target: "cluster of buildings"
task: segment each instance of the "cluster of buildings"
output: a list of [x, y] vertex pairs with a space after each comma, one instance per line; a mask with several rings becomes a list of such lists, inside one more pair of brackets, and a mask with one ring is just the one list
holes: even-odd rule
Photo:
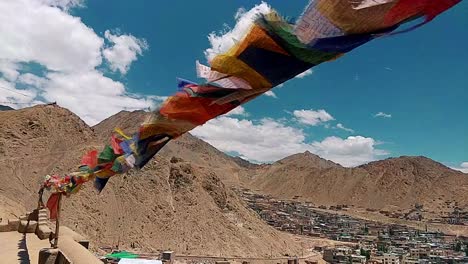
[[434, 219], [430, 220], [430, 222], [435, 223], [440, 223], [456, 225], [468, 225], [468, 211], [464, 211], [457, 207], [456, 206], [453, 211], [444, 216], [443, 216], [439, 219]]
[[[364, 263], [397, 264], [464, 263], [468, 263], [468, 237], [459, 237], [448, 235], [438, 232], [431, 232], [400, 225], [379, 223], [372, 221], [354, 218], [346, 215], [331, 213], [309, 203], [294, 201], [284, 201], [253, 193], [242, 189], [239, 194], [248, 204], [250, 208], [257, 212], [260, 217], [270, 225], [279, 230], [295, 234], [330, 239], [345, 242], [351, 242], [349, 247], [342, 246], [331, 248], [315, 248], [322, 251], [324, 259], [330, 263]], [[337, 205], [334, 209], [346, 209], [346, 205]]]
[[[468, 210], [460, 208], [456, 202], [447, 202], [446, 208], [449, 208], [451, 205], [452, 210], [445, 213], [436, 218], [426, 219], [427, 222], [431, 223], [435, 223], [455, 225], [468, 225]], [[384, 210], [380, 210], [379, 213], [386, 216], [391, 218], [408, 220], [417, 221], [422, 221], [424, 218], [423, 214], [424, 210], [422, 205], [415, 205], [415, 207], [407, 212], [392, 212]], [[377, 210], [367, 209], [369, 211], [375, 211]]]

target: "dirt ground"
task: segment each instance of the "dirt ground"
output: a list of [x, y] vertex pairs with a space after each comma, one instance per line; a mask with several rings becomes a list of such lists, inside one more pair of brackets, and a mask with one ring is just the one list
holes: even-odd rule
[[10, 264], [19, 263], [21, 264], [38, 263], [38, 254], [40, 249], [50, 247], [48, 240], [39, 240], [35, 234], [24, 234], [16, 232], [0, 232], [0, 263], [6, 263]]

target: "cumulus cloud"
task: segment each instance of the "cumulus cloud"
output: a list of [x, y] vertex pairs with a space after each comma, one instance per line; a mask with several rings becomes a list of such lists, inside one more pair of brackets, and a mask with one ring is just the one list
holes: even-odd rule
[[24, 73], [26, 74], [22, 74], [18, 77], [17, 82], [23, 84], [31, 86], [31, 87], [42, 88], [46, 85], [48, 80], [46, 78], [42, 77], [40, 77], [31, 73]]
[[35, 98], [37, 94], [37, 91], [33, 89], [16, 89], [15, 84], [4, 79], [0, 78], [0, 100], [1, 104], [5, 105], [9, 105], [8, 103], [14, 101], [17, 105], [26, 106], [30, 106], [37, 103], [39, 103], [32, 98]]
[[72, 16], [58, 9], [43, 4], [39, 1], [31, 0], [18, 0], [16, 1], [0, 1], [0, 10], [1, 14], [0, 23], [5, 26], [0, 27], [0, 34], [2, 37], [2, 45], [0, 45], [0, 59], [12, 62], [36, 62], [54, 71], [65, 71], [69, 72], [90, 70], [101, 64], [101, 48], [103, 44], [103, 39], [96, 35], [93, 30], [82, 23], [80, 19]]
[[115, 71], [119, 71], [123, 74], [126, 74], [130, 67], [131, 63], [137, 60], [137, 56], [142, 54], [144, 50], [148, 49], [148, 45], [146, 40], [137, 38], [131, 35], [116, 35], [112, 34], [109, 30], [105, 30], [105, 35], [106, 39], [114, 45], [103, 50], [103, 56], [109, 63], [111, 70]]
[[13, 62], [8, 60], [0, 59], [0, 72], [2, 75], [2, 77], [9, 81], [15, 81], [16, 79], [19, 75], [20, 74], [18, 70], [19, 70], [19, 65]]
[[461, 163], [459, 167], [452, 167], [452, 169], [460, 171], [464, 173], [468, 173], [468, 162], [464, 162], [462, 163]]
[[[109, 62], [110, 68], [124, 73], [129, 69], [130, 65], [147, 47], [147, 43], [130, 35], [115, 35], [106, 30], [105, 37], [112, 45], [104, 47], [105, 39], [96, 34], [93, 29], [85, 25], [80, 18], [73, 16], [67, 12], [70, 8], [83, 6], [83, 0], [16, 0], [14, 1], [0, 1], [0, 25], [0, 34], [2, 41], [0, 48], [0, 87], [0, 101], [7, 105], [17, 108], [50, 101], [54, 101], [76, 113], [89, 124], [93, 125], [112, 114], [124, 109], [142, 109], [152, 107], [162, 98], [154, 96], [143, 96], [130, 93], [122, 83], [105, 76], [99, 69], [103, 61], [103, 57]], [[24, 66], [33, 62], [43, 68], [40, 74]]]
[[375, 117], [388, 118], [392, 118], [392, 116], [393, 115], [382, 112], [378, 112], [378, 113], [373, 116]]
[[336, 125], [337, 128], [351, 133], [354, 133], [354, 130], [349, 128], [346, 128], [343, 124], [339, 123]]
[[241, 156], [252, 161], [259, 162], [272, 162], [293, 154], [309, 151], [325, 158], [349, 167], [358, 165], [378, 159], [381, 155], [387, 155], [388, 153], [382, 150], [376, 149], [377, 143], [374, 139], [360, 136], [350, 137], [344, 139], [336, 137], [328, 137], [322, 141], [306, 142], [306, 136], [302, 130], [285, 124], [278, 120], [265, 118], [257, 121], [227, 117], [221, 117], [210, 121], [204, 125], [193, 130], [192, 134], [208, 142], [222, 151], [238, 153]]
[[264, 95], [269, 97], [278, 98], [276, 94], [272, 91], [266, 91], [268, 92], [264, 93]]
[[46, 5], [57, 7], [67, 11], [72, 8], [79, 7], [83, 7], [84, 5], [84, 0], [38, 0], [42, 3]]
[[49, 80], [43, 96], [48, 101], [55, 101], [60, 102], [60, 105], [73, 110], [77, 114], [88, 124], [93, 125], [106, 118], [122, 110], [131, 110], [144, 109], [154, 107], [155, 102], [150, 99], [141, 97], [127, 93], [123, 84], [104, 76], [99, 71], [90, 71], [90, 72], [71, 74], [55, 73], [51, 73], [47, 76]]
[[251, 160], [265, 162], [273, 161], [292, 154], [305, 151], [304, 141], [305, 137], [301, 130], [290, 127], [271, 119], [263, 119], [255, 123], [249, 120], [226, 117], [221, 117], [210, 121], [203, 126], [196, 128], [191, 133], [213, 145], [222, 151], [231, 152], [236, 152], [245, 157]]
[[300, 74], [295, 77], [301, 79], [302, 79], [308, 76], [313, 74], [313, 70], [312, 69], [308, 69], [310, 70], [307, 70]]
[[271, 7], [263, 1], [261, 4], [257, 5], [248, 11], [243, 8], [238, 9], [234, 17], [236, 21], [234, 28], [230, 28], [229, 26], [225, 25], [225, 30], [219, 33], [213, 32], [208, 35], [208, 39], [211, 45], [204, 53], [208, 61], [210, 61], [218, 54], [226, 52], [238, 42], [240, 41], [242, 37], [246, 34], [252, 25], [253, 21], [261, 14], [266, 14], [271, 12]]
[[226, 114], [224, 115], [227, 116], [247, 116], [248, 114], [243, 106], [239, 106], [237, 107]]
[[337, 137], [329, 137], [320, 142], [314, 142], [311, 144], [313, 147], [312, 152], [322, 157], [336, 162], [347, 167], [351, 167], [374, 161], [380, 156], [384, 156], [389, 154], [388, 152], [375, 148], [379, 144], [372, 138], [360, 136], [351, 136], [345, 139]]
[[322, 109], [317, 111], [313, 110], [294, 110], [293, 114], [299, 122], [307, 125], [316, 126], [323, 123], [334, 120], [334, 117], [329, 114], [324, 110]]

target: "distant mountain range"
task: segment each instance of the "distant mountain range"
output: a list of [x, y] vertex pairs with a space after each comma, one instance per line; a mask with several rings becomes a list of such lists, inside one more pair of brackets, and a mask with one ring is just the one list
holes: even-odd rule
[[[135, 170], [125, 175], [113, 177], [101, 194], [97, 194], [90, 182], [80, 192], [64, 200], [63, 223], [92, 240], [92, 248], [120, 245], [121, 249], [132, 250], [131, 245], [144, 252], [170, 249], [182, 254], [267, 257], [273, 252], [278, 256], [286, 254], [299, 255], [302, 246], [289, 235], [280, 232], [267, 225], [252, 211], [225, 185], [229, 182], [236, 185], [239, 180], [233, 180], [243, 169], [230, 157], [188, 133], [170, 144], [142, 170]], [[142, 112], [122, 112], [91, 128], [71, 112], [56, 105], [43, 105], [20, 110], [0, 112], [0, 190], [0, 218], [15, 214], [19, 211], [36, 207], [38, 186], [45, 175], [56, 173], [62, 174], [76, 170], [82, 155], [92, 149], [101, 149], [110, 137], [110, 132], [117, 126], [129, 132], [138, 127], [148, 113]]]
[[[292, 254], [300, 250], [300, 246], [288, 236], [278, 232], [265, 224], [231, 191], [231, 187], [244, 187], [280, 198], [305, 200], [320, 205], [346, 204], [368, 208], [391, 210], [407, 209], [419, 204], [435, 212], [444, 212], [446, 203], [455, 202], [462, 207], [468, 204], [468, 175], [451, 169], [426, 157], [403, 157], [374, 162], [355, 168], [346, 168], [308, 152], [293, 155], [272, 164], [256, 165], [242, 159], [229, 156], [189, 133], [170, 143], [144, 169], [112, 178], [103, 193], [98, 195], [89, 183], [80, 193], [64, 200], [64, 223], [91, 238], [95, 247], [114, 245], [120, 240], [121, 245], [128, 248], [132, 242], [142, 249], [172, 249], [182, 253], [211, 254], [263, 256], [268, 256], [271, 251]], [[143, 111], [129, 112], [122, 111], [91, 128], [69, 110], [53, 105], [45, 105], [18, 110], [0, 112], [0, 183], [0, 217], [11, 207], [33, 209], [37, 200], [37, 187], [44, 175], [55, 173], [61, 174], [74, 170], [85, 152], [93, 148], [102, 149], [114, 128], [119, 127], [131, 135], [149, 114]]]
[[12, 107], [3, 105], [0, 105], [0, 111], [14, 110]]
[[[461, 205], [468, 206], [468, 175], [449, 168], [444, 165], [425, 157], [405, 157], [393, 158], [374, 162], [354, 168], [347, 168], [308, 152], [296, 154], [285, 158], [272, 164], [257, 165], [237, 157], [230, 157], [207, 143], [188, 134], [179, 140], [175, 141], [162, 151], [162, 155], [176, 154], [197, 165], [209, 167], [218, 172], [219, 177], [229, 186], [244, 186], [277, 197], [290, 199], [295, 197], [325, 205], [347, 204], [369, 208], [390, 210], [411, 208], [416, 204], [421, 204], [436, 212], [444, 212], [446, 201], [456, 202]], [[106, 140], [113, 129], [118, 126], [129, 132], [135, 131], [148, 114], [142, 111], [130, 112], [123, 111], [99, 123], [94, 129], [101, 136], [101, 140]]]
[[248, 185], [252, 188], [277, 197], [288, 198], [296, 198], [313, 202], [319, 205], [329, 205], [346, 204], [368, 208], [390, 210], [413, 208], [415, 204], [423, 205], [430, 210], [437, 212], [445, 212], [446, 202], [455, 202], [462, 207], [468, 207], [468, 175], [451, 169], [426, 157], [402, 157], [373, 162], [354, 168], [345, 168], [330, 161], [325, 160], [313, 154], [307, 152], [302, 154], [297, 154], [256, 170], [252, 172]]

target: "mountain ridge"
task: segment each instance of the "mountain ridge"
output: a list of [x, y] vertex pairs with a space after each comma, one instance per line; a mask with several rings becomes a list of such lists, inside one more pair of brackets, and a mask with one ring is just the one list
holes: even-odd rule
[[434, 210], [442, 211], [443, 201], [456, 201], [467, 207], [468, 175], [450, 168], [429, 158], [421, 156], [404, 156], [371, 162], [354, 168], [346, 168], [320, 158], [310, 153], [303, 153], [290, 156], [262, 170], [257, 170], [247, 184], [251, 188], [276, 197], [290, 199], [295, 197], [325, 205], [347, 204], [366, 208], [390, 210], [411, 208], [415, 204], [423, 204]]
[[[143, 170], [113, 177], [101, 195], [97, 194], [89, 183], [78, 194], [64, 200], [65, 224], [78, 230], [83, 230], [96, 246], [116, 244], [123, 235], [127, 238], [120, 245], [128, 249], [133, 242], [139, 249], [152, 250], [169, 248], [185, 253], [218, 254], [220, 250], [229, 254], [257, 256], [269, 256], [272, 247], [277, 252], [292, 253], [301, 248], [288, 237], [265, 225], [230, 189], [234, 187], [245, 187], [282, 199], [297, 198], [317, 204], [330, 205], [344, 204], [384, 210], [399, 210], [412, 208], [417, 202], [429, 210], [444, 212], [444, 203], [454, 201], [466, 208], [468, 189], [467, 175], [449, 168], [426, 157], [401, 157], [372, 162], [353, 168], [347, 168], [308, 152], [295, 154], [273, 163], [257, 165], [242, 159], [230, 156], [188, 133], [175, 140], [171, 141]], [[149, 114], [142, 111], [131, 112], [123, 111], [92, 127], [87, 126], [81, 119], [68, 110], [55, 105], [44, 105], [12, 111], [0, 111], [0, 152], [5, 158], [0, 160], [0, 181], [7, 183], [5, 188], [0, 187], [0, 207], [8, 209], [8, 213], [1, 216], [18, 214], [18, 210], [35, 208], [37, 187], [46, 174], [74, 171], [83, 154], [92, 149], [102, 149], [116, 126], [129, 134], [133, 133]]]
[[1, 105], [0, 103], [0, 111], [7, 111], [14, 110], [14, 108], [10, 107], [11, 106]]
[[[267, 225], [242, 201], [237, 196], [221, 179], [221, 168], [212, 168], [208, 165], [223, 161], [225, 157], [216, 157], [206, 160], [207, 153], [187, 153], [191, 147], [203, 149], [203, 144], [189, 136], [179, 142], [173, 142], [164, 153], [159, 154], [141, 170], [133, 170], [126, 174], [113, 177], [102, 193], [98, 194], [91, 184], [85, 184], [80, 192], [63, 199], [62, 223], [84, 235], [92, 241], [92, 248], [97, 251], [100, 246], [114, 246], [119, 244], [120, 249], [150, 251], [171, 249], [181, 254], [226, 255], [261, 257], [270, 256], [272, 249], [277, 255], [288, 254], [299, 254], [300, 246], [291, 236], [280, 232]], [[0, 151], [4, 158], [0, 159], [0, 181], [4, 183], [0, 189], [0, 217], [13, 217], [23, 210], [30, 210], [36, 207], [38, 187], [46, 174], [62, 174], [76, 170], [82, 155], [92, 149], [102, 149], [106, 132], [102, 129], [89, 127], [78, 117], [69, 111], [56, 105], [41, 105], [20, 110], [0, 112]], [[131, 114], [125, 117], [139, 125], [139, 120]], [[184, 157], [194, 158], [194, 162]]]

